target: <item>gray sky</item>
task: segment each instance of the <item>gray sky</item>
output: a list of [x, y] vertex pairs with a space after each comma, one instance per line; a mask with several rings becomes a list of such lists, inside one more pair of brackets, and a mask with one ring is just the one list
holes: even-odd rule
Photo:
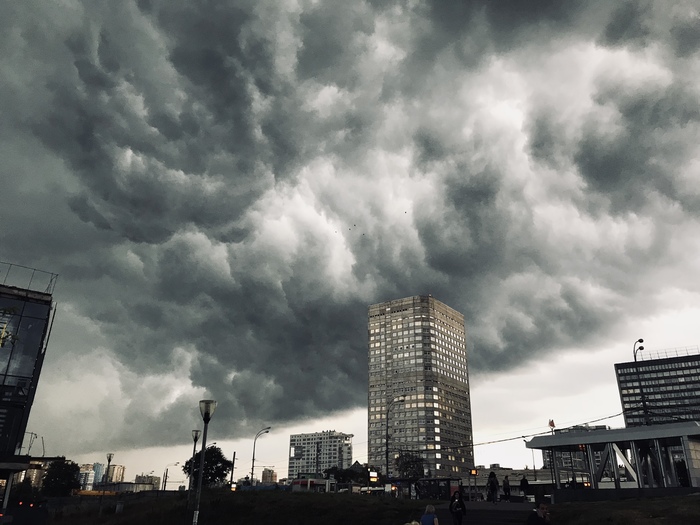
[[[193, 3], [188, 1], [48, 2], [9, 2], [0, 23], [0, 183], [0, 260], [58, 273], [56, 322], [29, 429], [45, 437], [52, 453], [67, 454], [180, 446], [199, 423], [198, 399], [217, 398], [216, 430], [231, 440], [249, 438], [263, 425], [294, 425], [366, 407], [366, 306], [371, 303], [427, 292], [466, 314], [470, 367], [474, 387], [514, 378], [523, 367], [580, 358], [585, 349], [625, 348], [625, 360], [638, 327], [655, 332], [654, 319], [671, 319], [698, 304], [700, 177], [700, 18], [696, 1], [582, 2], [548, 0], [395, 2], [238, 1]], [[670, 342], [666, 332], [657, 336], [656, 347], [699, 344], [697, 339]], [[475, 415], [489, 410], [486, 396], [473, 400]]]

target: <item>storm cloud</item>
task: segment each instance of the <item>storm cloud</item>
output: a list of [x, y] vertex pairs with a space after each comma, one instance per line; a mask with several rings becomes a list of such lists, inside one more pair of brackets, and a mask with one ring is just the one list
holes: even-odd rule
[[[366, 305], [428, 292], [466, 315], [471, 371], [481, 373], [503, 371], [583, 341], [596, 341], [641, 309], [655, 312], [658, 294], [670, 287], [698, 288], [678, 271], [697, 257], [700, 155], [700, 18], [694, 2], [558, 2], [554, 1], [312, 2], [203, 2], [143, 0], [105, 3], [27, 1], [11, 4], [0, 22], [0, 100], [1, 260], [58, 273], [56, 325], [44, 373], [63, 386], [95, 372], [110, 385], [89, 384], [101, 402], [92, 409], [99, 422], [120, 416], [118, 428], [93, 422], [74, 439], [75, 447], [168, 445], [186, 435], [197, 417], [192, 408], [203, 394], [218, 400], [217, 423], [233, 436], [259, 424], [292, 422], [366, 404]], [[81, 397], [87, 392], [43, 392], [40, 386], [36, 404], [42, 427], [74, 432], [60, 420], [71, 408], [57, 408], [41, 396]]]

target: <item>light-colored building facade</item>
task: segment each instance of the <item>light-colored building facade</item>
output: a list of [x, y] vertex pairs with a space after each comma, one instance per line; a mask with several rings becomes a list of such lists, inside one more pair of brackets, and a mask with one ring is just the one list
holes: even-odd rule
[[115, 483], [119, 483], [124, 482], [125, 474], [125, 466], [121, 465], [110, 465], [109, 469], [108, 478], [109, 482]]
[[334, 431], [324, 431], [315, 433], [294, 434], [290, 436], [290, 453], [288, 471], [288, 478], [295, 479], [302, 475], [313, 474], [321, 474], [329, 468], [348, 469], [352, 464], [352, 435]]
[[371, 305], [368, 311], [368, 336], [369, 340], [368, 445], [369, 464], [386, 473], [388, 463], [389, 475], [397, 476], [395, 457], [402, 452], [420, 455], [423, 459], [424, 475], [432, 477], [464, 477], [474, 465], [472, 425], [464, 316], [460, 313], [429, 295], [412, 297]]
[[269, 468], [264, 468], [262, 472], [261, 479], [262, 484], [272, 484], [277, 482], [277, 473], [273, 470]]
[[93, 490], [95, 479], [95, 473], [92, 464], [80, 464], [79, 478], [81, 487], [81, 490], [89, 491]]

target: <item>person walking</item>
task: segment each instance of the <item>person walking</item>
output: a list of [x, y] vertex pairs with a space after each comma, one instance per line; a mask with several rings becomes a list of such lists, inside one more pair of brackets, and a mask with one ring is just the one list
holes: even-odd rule
[[523, 497], [524, 501], [528, 500], [527, 499], [527, 495], [529, 487], [529, 483], [525, 475], [523, 475], [519, 485], [521, 494]]
[[487, 500], [491, 500], [495, 506], [497, 503], [499, 488], [499, 484], [495, 473], [492, 471], [489, 475], [487, 483]]
[[506, 475], [504, 478], [502, 487], [503, 491], [503, 498], [504, 500], [509, 502], [510, 500], [511, 489], [510, 488], [509, 477]]
[[453, 525], [462, 525], [463, 518], [466, 513], [466, 507], [460, 490], [456, 490], [453, 494], [450, 501], [449, 510], [451, 514], [452, 518]]

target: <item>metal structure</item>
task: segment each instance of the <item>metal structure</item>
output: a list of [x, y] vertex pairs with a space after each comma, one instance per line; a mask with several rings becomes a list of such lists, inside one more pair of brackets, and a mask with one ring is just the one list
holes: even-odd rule
[[[551, 451], [553, 458], [562, 457], [573, 452], [584, 452], [585, 461], [578, 467], [572, 466], [570, 472], [562, 472], [562, 465], [557, 461], [553, 461], [554, 479], [557, 489], [562, 488], [560, 480], [570, 478], [581, 485], [593, 489], [617, 489], [700, 488], [700, 421], [687, 422], [616, 429], [593, 430], [586, 432], [564, 432], [534, 437], [527, 444], [527, 448]], [[600, 459], [595, 462], [596, 454]]]

